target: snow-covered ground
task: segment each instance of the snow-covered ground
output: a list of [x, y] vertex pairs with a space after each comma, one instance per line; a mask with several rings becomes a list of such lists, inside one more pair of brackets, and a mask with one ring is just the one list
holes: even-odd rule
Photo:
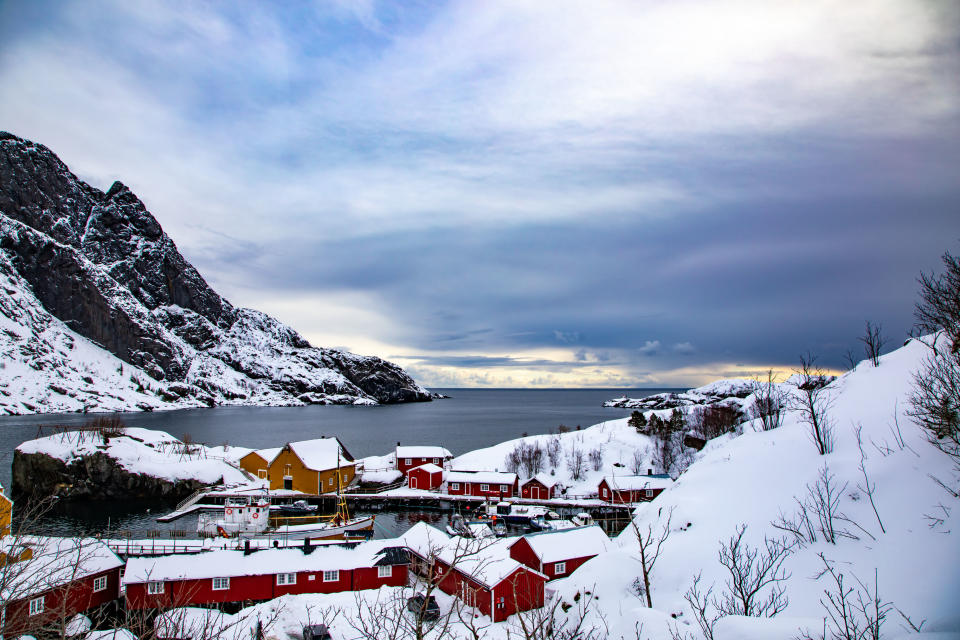
[[69, 464], [83, 456], [101, 452], [115, 460], [123, 468], [134, 473], [140, 473], [173, 481], [191, 479], [210, 484], [219, 482], [248, 484], [255, 481], [237, 467], [235, 462], [250, 450], [238, 447], [208, 447], [198, 444], [187, 445], [167, 432], [131, 427], [123, 428], [122, 435], [110, 437], [105, 441], [97, 431], [69, 431], [27, 441], [18, 446], [17, 450], [26, 454], [43, 453]]

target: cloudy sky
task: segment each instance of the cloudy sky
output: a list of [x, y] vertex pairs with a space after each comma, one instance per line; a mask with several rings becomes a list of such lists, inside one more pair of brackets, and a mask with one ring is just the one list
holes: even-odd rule
[[263, 309], [292, 325], [314, 343], [392, 358], [429, 386], [691, 386], [716, 378], [790, 367], [809, 350], [826, 366], [840, 368], [867, 319], [880, 323], [895, 347], [911, 328], [916, 276], [936, 268], [943, 251], [960, 252], [960, 6], [953, 1], [828, 1], [426, 2], [42, 2], [0, 2], [0, 128], [48, 145], [82, 178], [104, 190], [117, 178], [132, 188], [213, 286], [235, 304]]

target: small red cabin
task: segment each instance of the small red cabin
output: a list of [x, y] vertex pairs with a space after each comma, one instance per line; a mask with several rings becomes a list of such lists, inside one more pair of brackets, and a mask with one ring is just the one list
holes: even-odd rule
[[214, 551], [191, 556], [167, 556], [155, 558], [134, 558], [129, 561], [124, 579], [128, 609], [165, 609], [176, 607], [270, 600], [285, 594], [328, 593], [374, 589], [384, 586], [401, 586], [407, 583], [407, 552], [390, 539], [360, 544], [354, 549], [327, 546], [310, 549], [271, 549], [246, 555], [239, 551]]
[[516, 496], [519, 492], [519, 484], [517, 474], [511, 473], [480, 471], [451, 471], [446, 474], [447, 493], [451, 495], [463, 495], [502, 499]]
[[444, 470], [438, 466], [430, 463], [411, 469], [407, 472], [408, 487], [412, 489], [431, 490], [439, 488], [443, 482]]
[[68, 619], [79, 613], [85, 612], [107, 604], [119, 598], [123, 561], [102, 542], [93, 539], [30, 537], [13, 539], [2, 545], [5, 581], [1, 591], [5, 604], [2, 631], [3, 637], [17, 637], [49, 623]]
[[557, 481], [549, 476], [542, 474], [538, 474], [520, 485], [521, 495], [522, 498], [538, 499], [551, 499], [556, 497]]
[[452, 454], [445, 448], [437, 446], [402, 446], [398, 443], [395, 452], [396, 469], [405, 475], [407, 474], [409, 470], [425, 464], [433, 464], [443, 468], [446, 463], [453, 458]]
[[586, 561], [609, 549], [611, 545], [608, 537], [598, 525], [525, 535], [510, 545], [510, 557], [519, 562], [544, 574], [551, 580], [568, 576]]
[[405, 533], [412, 565], [421, 576], [436, 581], [437, 586], [445, 593], [457, 596], [467, 605], [475, 608], [495, 622], [502, 621], [515, 613], [544, 607], [546, 575], [520, 563], [509, 557], [505, 541], [501, 540], [493, 542], [473, 539], [451, 538], [444, 533], [424, 523], [419, 523]]
[[652, 500], [666, 489], [673, 485], [673, 480], [666, 474], [649, 474], [651, 475], [604, 477], [598, 485], [598, 495], [601, 500], [614, 503], [633, 503]]

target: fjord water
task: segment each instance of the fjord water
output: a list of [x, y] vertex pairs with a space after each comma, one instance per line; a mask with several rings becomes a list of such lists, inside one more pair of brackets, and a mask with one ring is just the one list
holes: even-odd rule
[[[278, 447], [287, 442], [336, 435], [355, 458], [390, 453], [398, 441], [407, 444], [435, 444], [444, 446], [455, 455], [522, 436], [548, 433], [563, 425], [574, 428], [629, 416], [630, 410], [602, 407], [604, 401], [620, 396], [641, 397], [676, 389], [433, 389], [452, 397], [427, 403], [373, 406], [239, 407], [222, 407], [146, 413], [120, 413], [126, 425], [163, 430], [181, 438], [188, 435], [195, 441], [212, 445], [227, 444], [252, 448]], [[40, 425], [80, 425], [92, 417], [87, 413], [0, 417], [0, 483], [9, 488], [13, 450], [22, 442], [36, 437]], [[70, 529], [94, 526], [110, 512], [114, 519], [128, 520], [133, 528], [145, 527], [152, 517], [141, 520], [136, 515], [145, 513], [145, 505], [129, 504], [105, 510], [103, 505], [71, 505], [70, 515], [61, 524]]]

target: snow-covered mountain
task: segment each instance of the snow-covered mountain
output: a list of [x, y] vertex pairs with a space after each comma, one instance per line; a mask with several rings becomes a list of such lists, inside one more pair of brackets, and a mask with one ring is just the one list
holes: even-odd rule
[[105, 193], [79, 180], [55, 154], [43, 146], [0, 131], [0, 380], [0, 414], [81, 411], [145, 410], [226, 404], [388, 403], [430, 400], [429, 394], [396, 365], [377, 358], [313, 347], [291, 328], [258, 311], [235, 307], [218, 295], [180, 253], [141, 201], [119, 181]]

